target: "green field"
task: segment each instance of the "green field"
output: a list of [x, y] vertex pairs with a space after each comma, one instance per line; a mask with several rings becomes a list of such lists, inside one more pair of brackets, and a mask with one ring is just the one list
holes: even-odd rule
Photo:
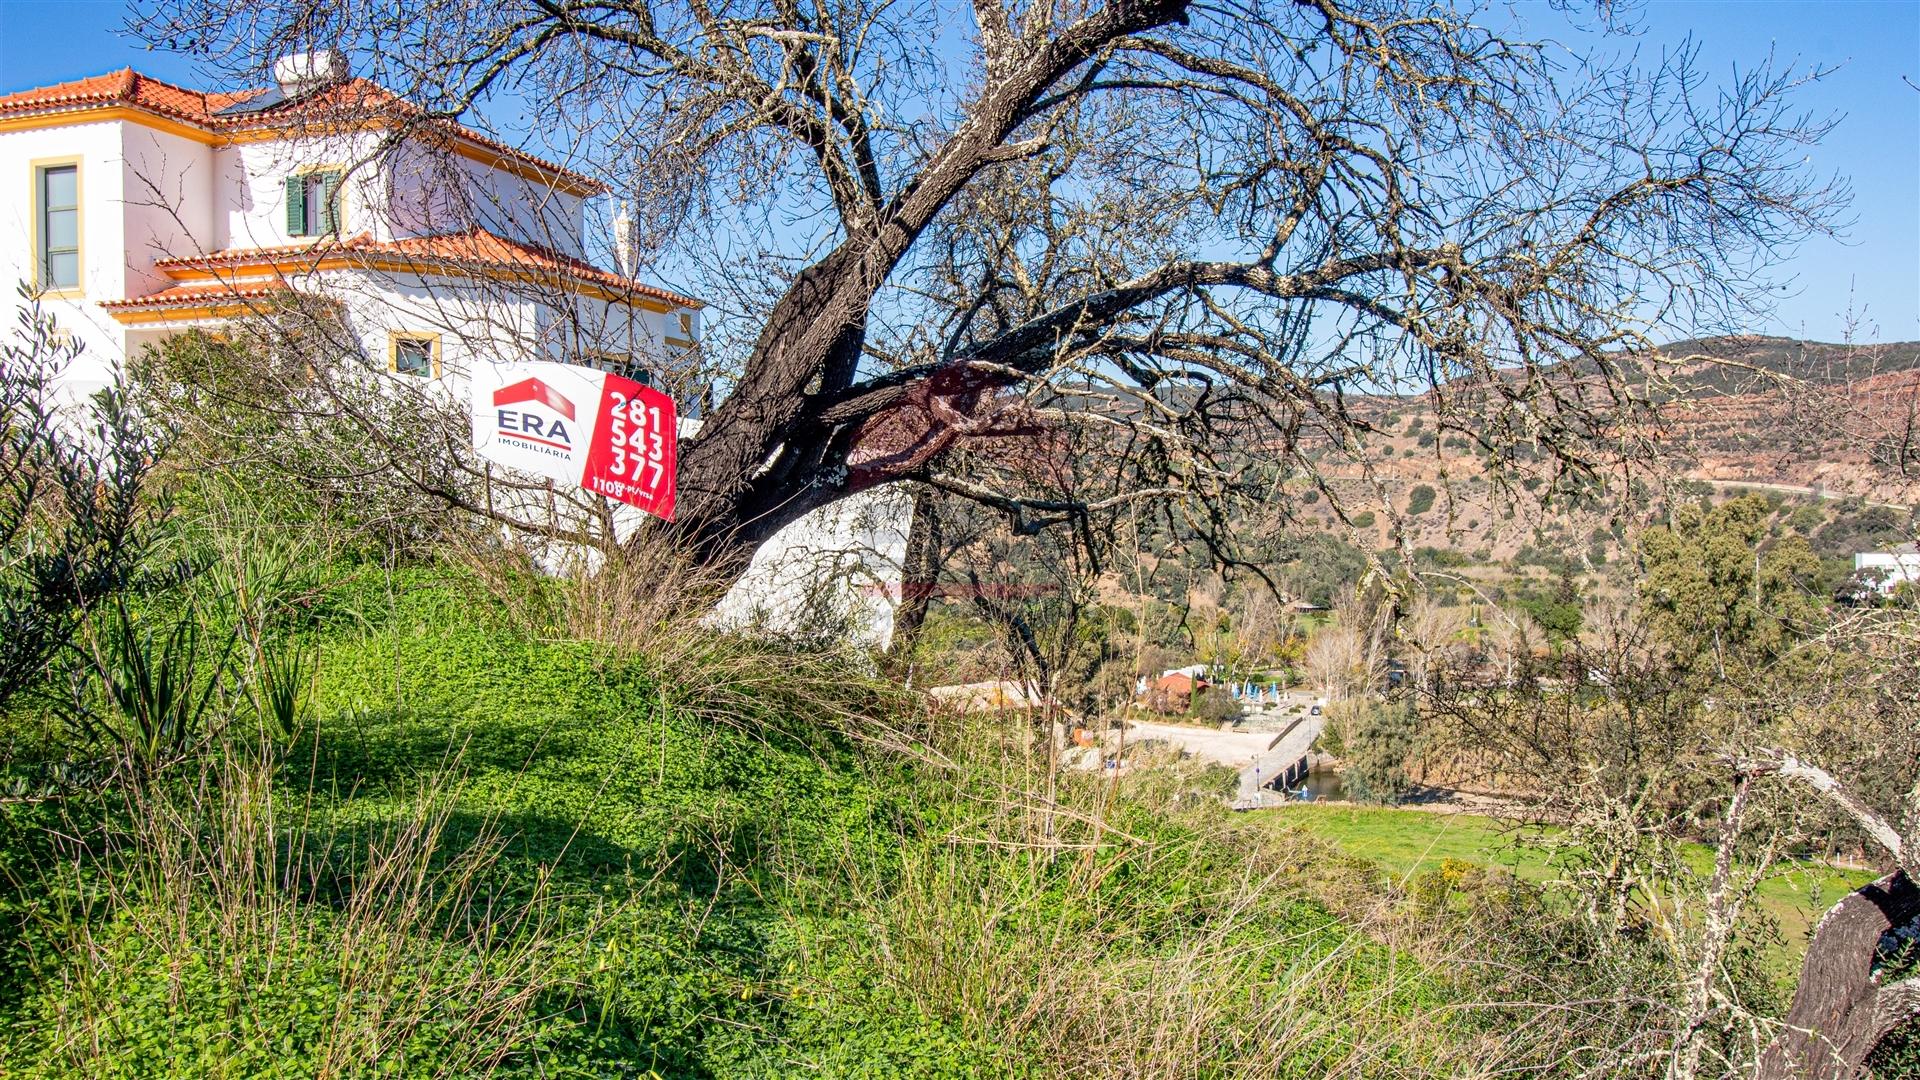
[[[1520, 1073], [1586, 1077], [1670, 995], [1669, 957], [1643, 935], [1614, 935], [1605, 964], [1558, 964], [1588, 928], [1563, 905], [1500, 881], [1399, 921], [1376, 921], [1379, 875], [1409, 876], [1452, 859], [1503, 865], [1534, 882], [1551, 879], [1547, 860], [1485, 817], [1304, 805], [1247, 816], [1226, 810], [1227, 771], [1143, 770], [1124, 785], [1067, 775], [1042, 798], [1030, 728], [933, 716], [843, 656], [695, 631], [662, 630], [628, 645], [568, 638], [449, 568], [372, 570], [344, 563], [276, 608], [274, 648], [304, 650], [305, 702], [280, 736], [242, 705], [171, 760], [74, 735], [31, 698], [0, 715], [15, 756], [0, 759], [0, 780], [18, 790], [108, 752], [142, 766], [46, 797], [0, 803], [0, 1075], [28, 1080], [66, 1076], [679, 1078], [1076, 1076], [1417, 1078]], [[1846, 881], [1829, 873], [1818, 901], [1801, 878], [1770, 882], [1761, 899], [1790, 928], [1787, 946], [1728, 962], [1741, 987], [1790, 976], [1803, 927]], [[214, 588], [212, 576], [142, 598], [147, 627], [224, 617], [186, 590]], [[1513, 1025], [1515, 1003], [1552, 1023]], [[918, 754], [879, 743], [906, 733]]]
[[[1300, 804], [1288, 806], [1269, 816], [1283, 828], [1298, 827], [1352, 855], [1372, 860], [1394, 875], [1405, 878], [1436, 868], [1447, 859], [1504, 867], [1522, 879], [1543, 883], [1556, 877], [1544, 851], [1528, 843], [1529, 830], [1480, 815], [1435, 813], [1421, 810]], [[1818, 917], [1844, 893], [1876, 876], [1873, 872], [1846, 870], [1814, 864], [1796, 863], [1781, 866], [1757, 891], [1759, 905], [1780, 923], [1785, 945], [1771, 966], [1784, 976], [1795, 970], [1807, 936]], [[1693, 863], [1703, 874], [1711, 867], [1711, 849], [1703, 845], [1689, 845]]]
[[[456, 573], [347, 574], [308, 595], [281, 640], [306, 643], [314, 673], [299, 737], [264, 748], [236, 723], [228, 739], [120, 786], [0, 806], [0, 1075], [124, 1077], [478, 1076], [559, 1078], [868, 1077], [1225, 1076], [1258, 1059], [1262, 1076], [1327, 1077], [1351, 1059], [1417, 1062], [1432, 1074], [1471, 1073], [1480, 1059], [1473, 1022], [1434, 1008], [1461, 988], [1350, 924], [1305, 885], [1248, 886], [1286, 880], [1298, 848], [1207, 800], [1111, 801], [1095, 782], [1063, 787], [1044, 806], [1073, 813], [1054, 822], [1004, 798], [1035, 779], [996, 726], [948, 734], [938, 768], [872, 747], [871, 725], [917, 723], [910, 701], [837, 657], [691, 632], [629, 652], [526, 630]], [[0, 731], [59, 765], [77, 750], [28, 705], [0, 715]], [[0, 764], [0, 781], [30, 782], [42, 761], [23, 752]], [[200, 610], [162, 595], [145, 609], [154, 623]], [[1554, 1053], [1511, 1043], [1514, 1060]], [[60, 837], [106, 838], [81, 849]]]

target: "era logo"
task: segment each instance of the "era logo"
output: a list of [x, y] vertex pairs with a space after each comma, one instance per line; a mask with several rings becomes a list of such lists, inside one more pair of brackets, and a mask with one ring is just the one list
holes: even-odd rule
[[[571, 451], [571, 434], [567, 424], [576, 416], [573, 403], [563, 395], [536, 378], [529, 378], [493, 392], [492, 401], [496, 409], [496, 424], [500, 434]], [[556, 417], [544, 417], [537, 413], [504, 407], [523, 403], [539, 404], [560, 415]]]

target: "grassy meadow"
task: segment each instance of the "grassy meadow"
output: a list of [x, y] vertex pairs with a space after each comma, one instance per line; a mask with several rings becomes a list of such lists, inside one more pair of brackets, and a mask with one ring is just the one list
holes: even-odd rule
[[[571, 631], [557, 585], [531, 578], [490, 584], [461, 569], [340, 564], [272, 589], [258, 639], [303, 658], [297, 719], [281, 734], [221, 694], [170, 756], [130, 757], [74, 733], [50, 695], [17, 700], [6, 714], [8, 799], [0, 808], [0, 1074], [22, 1077], [523, 1076], [529, 1077], [1476, 1076], [1487, 1060], [1546, 1067], [1627, 1037], [1658, 999], [1523, 1022], [1488, 1000], [1593, 1000], [1592, 971], [1556, 971], [1526, 961], [1578, 945], [1521, 881], [1466, 875], [1403, 890], [1380, 864], [1223, 810], [1217, 774], [1174, 769], [1113, 787], [1048, 772], [1027, 735], [998, 723], [930, 716], [847, 655], [713, 635], [668, 621], [611, 641]], [[213, 575], [145, 597], [130, 618], [152, 644], [183, 619], [219, 623]], [[1651, 968], [1610, 971], [1631, 987]]]
[[[1546, 849], [1528, 840], [1544, 834], [1542, 829], [1519, 826], [1481, 815], [1375, 807], [1300, 804], [1288, 806], [1269, 815], [1280, 832], [1299, 832], [1323, 841], [1352, 856], [1366, 859], [1400, 880], [1409, 883], [1451, 861], [1498, 868], [1528, 882], [1549, 883], [1559, 876]], [[1780, 980], [1796, 977], [1805, 943], [1819, 917], [1846, 892], [1878, 876], [1872, 871], [1847, 870], [1804, 861], [1777, 864], [1754, 891], [1754, 903], [1780, 926], [1780, 941], [1767, 952], [1767, 968]], [[1685, 845], [1687, 861], [1703, 876], [1711, 871], [1712, 850], [1702, 844]]]

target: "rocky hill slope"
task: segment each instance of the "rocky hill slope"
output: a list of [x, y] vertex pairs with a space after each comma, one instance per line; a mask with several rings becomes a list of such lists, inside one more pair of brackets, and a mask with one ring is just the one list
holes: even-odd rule
[[[1661, 466], [1632, 485], [1633, 491], [1624, 508], [1621, 505], [1543, 507], [1506, 498], [1490, 483], [1488, 463], [1459, 435], [1437, 431], [1431, 412], [1420, 397], [1376, 398], [1356, 404], [1356, 411], [1381, 428], [1381, 437], [1372, 441], [1374, 479], [1385, 498], [1355, 475], [1352, 492], [1375, 512], [1360, 514], [1360, 538], [1377, 546], [1394, 542], [1388, 506], [1399, 512], [1411, 547], [1431, 547], [1500, 562], [1526, 561], [1533, 555], [1592, 563], [1617, 555], [1636, 523], [1658, 515], [1664, 495], [1751, 490], [1831, 505], [1828, 516], [1878, 504], [1903, 510], [1920, 504], [1920, 342], [1857, 346], [1748, 335], [1676, 342], [1665, 348], [1660, 363], [1628, 363], [1628, 378], [1657, 405]], [[1306, 510], [1328, 527], [1336, 527], [1324, 505]]]

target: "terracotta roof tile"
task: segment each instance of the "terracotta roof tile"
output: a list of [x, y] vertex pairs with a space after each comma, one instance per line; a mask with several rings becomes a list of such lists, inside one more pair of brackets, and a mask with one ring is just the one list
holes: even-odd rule
[[329, 257], [389, 257], [431, 270], [435, 265], [464, 268], [501, 269], [556, 276], [686, 307], [699, 308], [703, 302], [596, 267], [583, 260], [534, 244], [505, 238], [476, 227], [462, 232], [381, 242], [364, 232], [349, 238], [294, 245], [221, 250], [201, 256], [164, 259], [155, 263], [160, 270], [205, 270], [287, 260], [319, 260]]
[[175, 286], [146, 296], [101, 302], [100, 307], [111, 310], [135, 310], [197, 305], [258, 299], [289, 291], [289, 286], [281, 281], [258, 283]]
[[584, 187], [604, 192], [601, 182], [559, 164], [511, 146], [464, 125], [428, 117], [421, 108], [369, 80], [353, 77], [325, 89], [253, 112], [221, 116], [221, 110], [268, 92], [264, 87], [228, 92], [206, 92], [187, 89], [127, 69], [0, 96], [0, 116], [79, 110], [114, 105], [130, 105], [215, 132], [237, 132], [308, 120], [372, 119], [399, 116], [418, 121]]
[[540, 245], [508, 239], [483, 229], [476, 228], [460, 233], [398, 240], [385, 245], [377, 245], [411, 257], [443, 260], [457, 264], [474, 264], [551, 271], [620, 291], [631, 291], [686, 307], [703, 307], [700, 301], [599, 268], [585, 261]]
[[253, 263], [307, 254], [320, 255], [360, 250], [374, 243], [370, 233], [362, 232], [343, 239], [324, 238], [280, 245], [222, 249], [200, 255], [168, 257], [156, 260], [155, 267], [164, 271], [175, 269], [207, 269], [244, 263]]

